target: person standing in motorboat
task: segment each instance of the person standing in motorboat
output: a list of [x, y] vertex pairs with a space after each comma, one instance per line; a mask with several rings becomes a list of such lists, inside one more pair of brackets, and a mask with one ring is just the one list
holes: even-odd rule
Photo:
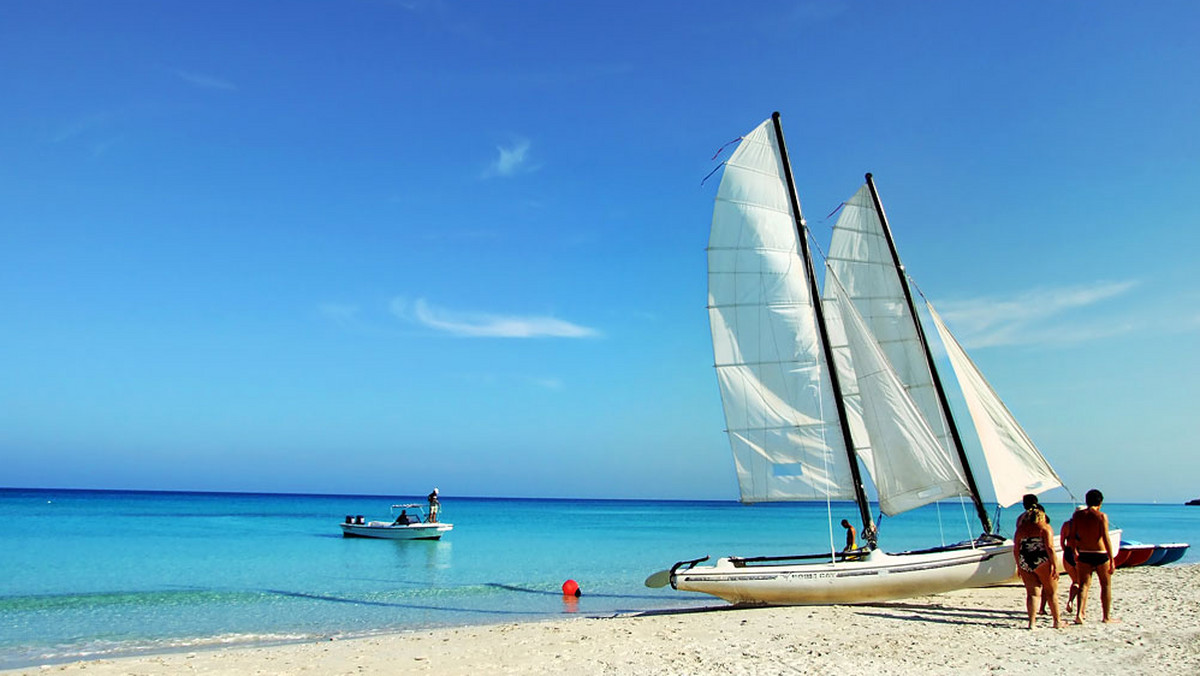
[[431, 493], [427, 497], [429, 508], [428, 523], [436, 523], [438, 520], [438, 514], [440, 510], [439, 489], [435, 487]]

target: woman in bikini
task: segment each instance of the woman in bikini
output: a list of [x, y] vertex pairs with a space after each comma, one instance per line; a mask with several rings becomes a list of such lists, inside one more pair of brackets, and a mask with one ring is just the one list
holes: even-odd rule
[[1054, 628], [1060, 628], [1060, 616], [1057, 598], [1057, 563], [1053, 547], [1053, 533], [1044, 512], [1035, 507], [1026, 511], [1019, 520], [1014, 536], [1013, 554], [1017, 565], [1017, 569], [1026, 589], [1026, 605], [1029, 630], [1035, 627], [1035, 614], [1043, 589], [1049, 604]]
[[1071, 581], [1068, 598], [1065, 609], [1068, 614], [1073, 613], [1073, 605], [1079, 594], [1080, 588], [1075, 556], [1075, 544], [1073, 534], [1073, 521], [1069, 519], [1061, 525], [1060, 534], [1060, 539], [1063, 556], [1063, 566]]

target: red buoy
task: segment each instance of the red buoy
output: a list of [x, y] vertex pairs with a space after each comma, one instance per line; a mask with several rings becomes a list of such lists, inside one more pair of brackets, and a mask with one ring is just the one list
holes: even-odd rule
[[581, 591], [579, 586], [576, 581], [572, 579], [569, 579], [562, 584], [562, 591], [564, 596], [572, 596], [577, 597], [581, 596]]

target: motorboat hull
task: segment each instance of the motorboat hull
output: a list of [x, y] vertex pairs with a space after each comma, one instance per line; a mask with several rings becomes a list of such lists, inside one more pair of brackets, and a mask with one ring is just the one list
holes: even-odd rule
[[352, 537], [399, 540], [437, 540], [445, 533], [453, 529], [453, 525], [448, 523], [431, 523], [397, 524], [379, 521], [372, 521], [365, 524], [352, 524], [344, 523], [340, 524], [344, 537]]
[[688, 561], [686, 569], [677, 564], [669, 579], [675, 589], [709, 594], [736, 604], [790, 605], [863, 604], [1003, 583], [1016, 578], [1012, 541], [1002, 541], [896, 554], [876, 550], [852, 560], [788, 563], [784, 560], [721, 558], [714, 565], [700, 566]]

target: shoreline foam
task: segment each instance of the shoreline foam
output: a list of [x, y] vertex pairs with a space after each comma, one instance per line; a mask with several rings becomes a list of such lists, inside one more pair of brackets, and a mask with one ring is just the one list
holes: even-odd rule
[[1093, 581], [1088, 624], [1052, 630], [1048, 617], [1039, 618], [1039, 626], [1033, 633], [1024, 628], [1024, 590], [1019, 586], [967, 590], [866, 606], [741, 608], [719, 607], [720, 612], [649, 613], [600, 619], [586, 618], [450, 628], [361, 638], [152, 655], [32, 667], [1, 672], [5, 674], [63, 673], [114, 674], [202, 673], [209, 674], [265, 674], [436, 673], [440, 675], [491, 673], [547, 674], [556, 673], [721, 674], [799, 672], [814, 674], [846, 674], [868, 667], [875, 674], [926, 674], [990, 672], [1041, 673], [1200, 673], [1200, 564], [1120, 570], [1114, 581], [1114, 614], [1120, 624], [1100, 624], [1098, 585]]

